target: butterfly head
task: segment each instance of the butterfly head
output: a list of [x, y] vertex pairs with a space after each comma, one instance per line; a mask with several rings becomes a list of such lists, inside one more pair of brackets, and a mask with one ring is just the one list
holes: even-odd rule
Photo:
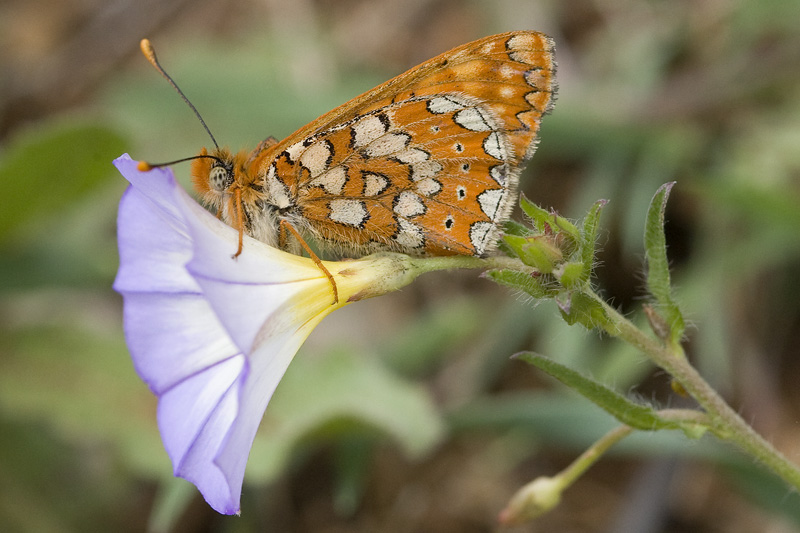
[[232, 197], [236, 188], [240, 188], [245, 180], [244, 154], [234, 154], [226, 148], [214, 148], [210, 154], [204, 147], [196, 158], [192, 159], [191, 172], [193, 184], [205, 204], [218, 210], [223, 210], [225, 202]]

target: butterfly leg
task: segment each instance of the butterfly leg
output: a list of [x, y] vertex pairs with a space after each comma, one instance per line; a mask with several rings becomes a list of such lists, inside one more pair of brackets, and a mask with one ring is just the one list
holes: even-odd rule
[[327, 269], [319, 258], [305, 241], [296, 229], [288, 222], [284, 219], [280, 219], [281, 234], [280, 239], [281, 243], [285, 243], [284, 231], [290, 232], [297, 240], [317, 266], [325, 275], [329, 280], [333, 293], [334, 299], [333, 304], [337, 304], [339, 300], [338, 297], [338, 291], [335, 280], [329, 270]]
[[238, 229], [238, 245], [236, 253], [232, 256], [235, 260], [242, 252], [243, 248], [244, 222], [244, 214], [241, 196], [241, 189], [237, 188], [235, 191], [236, 221], [236, 229]]

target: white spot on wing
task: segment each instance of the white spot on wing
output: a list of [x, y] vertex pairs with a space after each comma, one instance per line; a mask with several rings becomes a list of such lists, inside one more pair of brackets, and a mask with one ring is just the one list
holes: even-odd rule
[[507, 155], [504, 143], [504, 140], [499, 132], [494, 131], [484, 140], [483, 145], [484, 151], [489, 155], [499, 160], [507, 161]]
[[513, 36], [507, 40], [506, 45], [508, 48], [513, 50], [518, 49], [530, 49], [535, 47], [534, 39], [530, 35], [524, 34], [518, 34]]
[[515, 95], [515, 90], [512, 86], [504, 85], [499, 89], [500, 96], [504, 99], [508, 100], [512, 99]]
[[352, 126], [353, 138], [353, 144], [354, 148], [359, 148], [367, 145], [386, 133], [386, 125], [377, 115], [370, 115], [358, 121]]
[[427, 105], [429, 112], [437, 114], [449, 114], [464, 108], [465, 106], [458, 100], [450, 96], [441, 96], [432, 98]]
[[278, 178], [274, 164], [269, 167], [266, 179], [266, 184], [270, 202], [278, 208], [284, 208], [289, 207], [292, 203], [288, 190], [284, 183]]
[[496, 189], [494, 190], [487, 190], [478, 195], [477, 199], [480, 205], [481, 209], [491, 220], [495, 220], [501, 204], [505, 195], [505, 189]]
[[453, 118], [455, 122], [464, 128], [473, 131], [489, 131], [494, 129], [485, 115], [479, 108], [475, 107], [467, 108], [456, 113]]
[[381, 157], [397, 153], [404, 150], [410, 139], [409, 135], [401, 133], [385, 134], [369, 144], [365, 151], [368, 157]]
[[505, 185], [506, 181], [506, 164], [499, 164], [491, 167], [490, 171], [490, 175], [497, 183], [501, 185]]
[[476, 222], [471, 225], [470, 230], [470, 240], [476, 251], [476, 255], [482, 255], [486, 249], [490, 239], [494, 232], [495, 227], [492, 223], [486, 222]]
[[365, 182], [364, 189], [364, 196], [374, 196], [380, 194], [387, 188], [388, 182], [386, 177], [379, 174], [369, 173], [365, 173], [363, 177]]
[[412, 249], [417, 249], [423, 246], [423, 234], [420, 227], [403, 219], [398, 219], [399, 231], [395, 237], [395, 241], [402, 246]]
[[295, 162], [302, 152], [304, 150], [305, 146], [303, 142], [299, 142], [292, 145], [285, 150], [288, 154], [291, 162]]
[[347, 180], [346, 170], [343, 166], [339, 165], [320, 175], [309, 182], [309, 186], [321, 186], [326, 193], [334, 195], [340, 195]]
[[421, 198], [416, 193], [409, 191], [403, 191], [397, 196], [393, 210], [398, 215], [408, 218], [422, 214], [425, 212], [425, 206]]
[[417, 148], [408, 148], [394, 155], [393, 157], [403, 163], [408, 164], [420, 162], [428, 160], [431, 155], [427, 152]]
[[412, 165], [411, 174], [412, 180], [416, 182], [435, 176], [443, 168], [441, 164], [431, 160]]
[[442, 187], [440, 183], [434, 179], [430, 178], [427, 178], [417, 182], [415, 188], [418, 193], [424, 196], [431, 196], [439, 192]]
[[327, 169], [328, 161], [332, 154], [328, 141], [318, 141], [311, 144], [300, 157], [300, 163], [309, 170], [311, 177], [315, 177], [320, 175]]
[[516, 74], [517, 70], [508, 64], [505, 63], [500, 67], [499, 72], [500, 76], [507, 79], [512, 77]]
[[330, 218], [335, 222], [356, 227], [360, 227], [366, 221], [368, 213], [366, 207], [362, 201], [347, 199], [337, 199], [329, 201], [329, 206], [331, 211]]

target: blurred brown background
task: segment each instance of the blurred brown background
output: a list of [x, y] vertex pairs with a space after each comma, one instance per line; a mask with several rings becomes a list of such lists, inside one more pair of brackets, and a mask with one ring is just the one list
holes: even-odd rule
[[[189, 1], [6, 0], [0, 6], [0, 421], [0, 531], [388, 531], [497, 531], [496, 516], [516, 489], [534, 477], [556, 473], [615, 423], [606, 414], [509, 355], [528, 348], [580, 369], [625, 393], [665, 405], [685, 405], [670, 392], [668, 379], [624, 345], [563, 324], [551, 304], [538, 305], [468, 273], [426, 275], [402, 292], [349, 307], [326, 319], [297, 357], [269, 410], [249, 462], [240, 518], [215, 515], [190, 484], [174, 478], [157, 434], [154, 399], [133, 372], [121, 332], [121, 299], [110, 290], [116, 267], [115, 210], [125, 183], [110, 164], [122, 152], [154, 162], [190, 156], [209, 141], [189, 110], [138, 53], [139, 38], [150, 37], [163, 63], [224, 145], [253, 147], [266, 136], [283, 137], [320, 114], [450, 47], [497, 32], [532, 28], [552, 35], [557, 44], [559, 100], [543, 124], [540, 148], [521, 180], [530, 199], [578, 219], [597, 198], [606, 198], [597, 278], [603, 294], [634, 317], [642, 301], [642, 229], [647, 203], [660, 184], [677, 179], [669, 207], [667, 234], [679, 299], [692, 323], [686, 349], [701, 371], [755, 427], [795, 462], [800, 462], [800, 338], [800, 190], [800, 1], [453, 0], [246, 0]], [[631, 436], [578, 481], [555, 511], [517, 531], [600, 532], [783, 532], [800, 530], [800, 498], [737, 452], [708, 438], [695, 442], [673, 433]], [[377, 415], [359, 410], [358, 401], [375, 404]], [[389, 383], [375, 391], [362, 384]], [[174, 170], [185, 181], [187, 168]]]

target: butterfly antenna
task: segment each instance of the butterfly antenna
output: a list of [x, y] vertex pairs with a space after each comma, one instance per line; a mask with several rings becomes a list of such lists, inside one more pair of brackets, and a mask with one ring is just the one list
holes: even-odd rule
[[152, 164], [145, 161], [139, 161], [137, 165], [137, 169], [142, 172], [146, 172], [155, 168], [159, 168], [173, 165], [179, 163], [203, 158], [212, 159], [224, 166], [225, 162], [218, 157], [206, 154], [207, 155], [199, 155], [163, 163]]
[[170, 76], [165, 71], [158, 61], [154, 50], [149, 40], [145, 38], [141, 40], [140, 47], [143, 54], [151, 64], [170, 84], [194, 113], [210, 137], [216, 148], [220, 147], [200, 114], [193, 104], [188, 99]]

